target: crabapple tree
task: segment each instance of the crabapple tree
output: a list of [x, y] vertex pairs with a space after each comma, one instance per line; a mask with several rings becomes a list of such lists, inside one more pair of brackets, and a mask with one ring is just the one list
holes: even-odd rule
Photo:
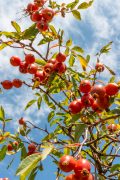
[[[51, 160], [56, 166], [56, 180], [64, 179], [67, 180], [94, 180], [119, 179], [120, 169], [120, 165], [116, 159], [120, 158], [120, 149], [119, 145], [120, 141], [120, 95], [119, 91], [120, 87], [120, 82], [116, 82], [116, 75], [114, 71], [103, 62], [100, 61], [103, 54], [108, 54], [111, 48], [112, 42], [108, 43], [97, 52], [94, 58], [94, 67], [91, 63], [91, 56], [85, 53], [84, 49], [79, 46], [74, 44], [71, 38], [65, 40], [64, 36], [67, 32], [53, 25], [54, 19], [62, 16], [64, 22], [66, 18], [66, 14], [70, 14], [76, 18], [78, 23], [81, 21], [81, 11], [90, 7], [94, 3], [93, 0], [81, 3], [80, 0], [75, 0], [67, 4], [64, 0], [61, 4], [52, 0], [36, 0], [28, 4], [24, 11], [32, 25], [23, 31], [17, 22], [13, 21], [10, 23], [14, 28], [13, 32], [0, 31], [1, 40], [0, 51], [6, 47], [23, 50], [24, 60], [16, 54], [9, 58], [9, 62], [13, 69], [17, 69], [18, 72], [24, 74], [24, 76], [29, 75], [29, 81], [16, 78], [12, 79], [3, 79], [1, 82], [1, 91], [9, 91], [13, 88], [20, 88], [24, 86], [31, 89], [35, 97], [25, 106], [25, 110], [37, 104], [38, 110], [39, 111], [44, 101], [51, 111], [46, 118], [51, 128], [42, 128], [22, 116], [18, 120], [19, 130], [13, 134], [5, 130], [11, 119], [6, 119], [7, 112], [4, 111], [4, 107], [0, 106], [0, 142], [1, 146], [0, 153], [0, 160], [3, 161], [6, 156], [15, 154], [21, 151], [21, 163], [16, 169], [16, 176], [19, 176], [21, 180], [29, 179], [30, 180], [36, 179], [37, 174], [41, 173], [44, 159], [50, 156]], [[38, 141], [29, 139], [29, 134], [34, 130], [41, 131], [45, 136]], [[106, 69], [110, 77], [108, 81], [101, 75]], [[44, 45], [44, 54], [40, 49]], [[36, 39], [40, 42], [36, 45]], [[62, 97], [61, 101], [58, 100]]]

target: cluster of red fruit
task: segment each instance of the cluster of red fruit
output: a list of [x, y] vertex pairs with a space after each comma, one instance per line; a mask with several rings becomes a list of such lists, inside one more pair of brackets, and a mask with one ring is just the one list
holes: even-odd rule
[[11, 89], [12, 87], [19, 88], [21, 87], [23, 82], [19, 79], [14, 79], [13, 81], [7, 80], [1, 82], [2, 87], [7, 90]]
[[16, 141], [12, 142], [14, 143], [9, 143], [7, 146], [7, 150], [9, 151], [13, 151], [14, 150], [18, 147], [19, 143]]
[[[66, 61], [66, 56], [62, 53], [58, 53], [56, 57], [56, 59], [51, 59], [47, 61], [46, 65], [41, 67], [42, 66], [37, 66], [35, 62], [35, 56], [32, 54], [26, 54], [25, 57], [25, 61], [22, 61], [19, 57], [15, 56], [12, 56], [10, 60], [11, 65], [15, 67], [19, 66], [19, 71], [24, 74], [28, 73], [34, 75], [33, 81], [37, 79], [41, 84], [47, 82], [48, 79], [51, 73], [56, 72], [60, 75], [64, 73], [65, 73], [66, 69], [66, 65], [64, 63], [65, 59]], [[6, 80], [2, 82], [1, 83], [4, 89], [11, 89], [14, 85], [14, 87], [19, 88], [21, 87], [23, 82], [19, 79], [14, 79], [13, 82]]]
[[55, 14], [54, 10], [50, 8], [43, 8], [43, 7], [46, 2], [46, 0], [34, 0], [34, 3], [29, 3], [27, 6], [26, 11], [30, 16], [31, 20], [34, 22], [36, 22], [36, 27], [37, 27], [39, 31], [47, 31], [49, 27], [49, 25], [48, 25], [51, 20], [52, 20]]
[[77, 160], [73, 157], [69, 155], [65, 155], [61, 157], [59, 163], [59, 167], [62, 171], [66, 172], [70, 172], [74, 170], [74, 174], [71, 174], [67, 176], [65, 180], [94, 180], [94, 176], [90, 173], [91, 169], [91, 165], [89, 161], [85, 159], [81, 158]]
[[0, 178], [0, 180], [9, 180], [9, 178]]
[[69, 109], [72, 114], [76, 114], [80, 112], [83, 108], [87, 108], [91, 107], [95, 112], [100, 113], [104, 110], [108, 109], [110, 105], [110, 98], [111, 96], [115, 96], [118, 92], [119, 90], [119, 86], [115, 83], [109, 83], [105, 86], [103, 86], [99, 84], [98, 85], [96, 84], [92, 86], [90, 81], [86, 80], [82, 80], [79, 87], [79, 91], [84, 94], [81, 98], [81, 99], [74, 100], [74, 101], [70, 103], [69, 108]]

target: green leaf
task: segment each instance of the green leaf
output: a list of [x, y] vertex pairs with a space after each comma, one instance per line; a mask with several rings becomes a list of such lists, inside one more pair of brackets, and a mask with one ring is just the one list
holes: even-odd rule
[[45, 39], [42, 39], [38, 44], [38, 46], [41, 45], [48, 43], [49, 42]]
[[43, 97], [43, 98], [45, 102], [48, 106], [50, 108], [51, 108], [55, 110], [56, 109], [55, 105], [51, 102], [49, 102], [49, 99], [47, 95], [45, 93]]
[[69, 47], [67, 47], [64, 53], [67, 57], [69, 54]]
[[5, 112], [2, 106], [0, 108], [0, 120], [3, 121], [4, 121], [5, 117]]
[[37, 28], [36, 30], [36, 24], [33, 24], [33, 25], [29, 27], [29, 28], [22, 32], [23, 36], [22, 34], [22, 39], [33, 40], [34, 40], [38, 33], [39, 32]]
[[44, 66], [46, 63], [44, 60], [40, 59], [36, 59], [35, 62], [40, 65]]
[[39, 108], [40, 110], [42, 99], [42, 97], [40, 96], [37, 101], [38, 110]]
[[69, 47], [72, 45], [72, 39], [70, 39], [66, 42], [66, 46]]
[[75, 18], [79, 20], [81, 20], [81, 15], [79, 11], [75, 10], [73, 10], [72, 13]]
[[90, 55], [87, 55], [86, 58], [87, 63], [89, 63], [90, 59]]
[[17, 22], [13, 21], [11, 21], [12, 26], [13, 26], [18, 33], [22, 32], [21, 31], [21, 29]]
[[74, 77], [72, 77], [72, 81], [74, 90], [74, 92], [76, 92], [78, 88], [78, 86]]
[[120, 164], [114, 164], [111, 168], [110, 172], [111, 170], [111, 174], [112, 173], [117, 170], [120, 170]]
[[89, 3], [85, 2], [81, 3], [78, 7], [78, 9], [87, 9], [88, 8], [93, 4], [94, 0], [90, 1]]
[[75, 114], [77, 115], [73, 115], [71, 121], [69, 122], [76, 122], [79, 118], [80, 120], [80, 114]]
[[77, 46], [75, 46], [71, 49], [73, 50], [81, 53], [84, 53], [84, 51], [81, 47]]
[[7, 149], [7, 146], [4, 145], [0, 151], [0, 161], [1, 161], [5, 158]]
[[36, 169], [38, 168], [33, 169], [33, 170], [30, 175], [28, 179], [29, 180], [34, 180], [37, 174]]
[[27, 156], [27, 152], [25, 146], [23, 146], [21, 150], [21, 161]]
[[75, 142], [79, 142], [79, 139], [85, 130], [86, 126], [85, 124], [79, 124], [81, 125], [77, 125], [75, 129]]
[[22, 175], [26, 177], [27, 177], [28, 174], [36, 167], [38, 163], [41, 159], [42, 158], [40, 154], [33, 154], [29, 156], [24, 159], [23, 160], [20, 164], [16, 172], [17, 177], [18, 175]]
[[29, 101], [25, 108], [25, 110], [26, 110], [36, 102], [38, 100], [32, 100], [30, 101]]
[[48, 116], [48, 122], [50, 122], [54, 116], [55, 115], [54, 111], [51, 111]]
[[100, 51], [101, 54], [106, 53], [108, 53], [110, 51], [111, 47], [111, 46], [113, 42], [109, 42], [106, 46], [103, 47]]
[[107, 69], [113, 76], [116, 75], [114, 71], [109, 67], [106, 65], [104, 65]]
[[59, 118], [60, 119], [55, 119], [51, 121], [50, 126], [52, 126], [56, 124], [58, 121], [59, 123], [61, 119]]
[[73, 66], [75, 61], [75, 57], [71, 54], [69, 61], [69, 65], [72, 67]]
[[67, 5], [66, 7], [72, 9], [70, 10], [74, 9], [79, 2], [79, 0], [75, 0], [75, 1], [68, 4]]
[[114, 83], [115, 82], [115, 78], [117, 77], [113, 76], [112, 76], [109, 81], [109, 83]]

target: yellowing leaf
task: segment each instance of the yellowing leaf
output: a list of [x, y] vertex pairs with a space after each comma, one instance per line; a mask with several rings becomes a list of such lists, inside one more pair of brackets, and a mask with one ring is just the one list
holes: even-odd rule
[[10, 136], [10, 132], [5, 132], [4, 137], [9, 137]]
[[120, 125], [118, 123], [117, 125], [117, 129], [120, 130]]
[[78, 7], [78, 9], [86, 9], [90, 7], [93, 3], [93, 0], [88, 3], [86, 2], [81, 3]]
[[40, 65], [44, 66], [46, 63], [44, 60], [40, 59], [36, 59], [35, 62]]
[[19, 24], [14, 21], [11, 22], [12, 25], [19, 34], [21, 31], [21, 29], [19, 25], [17, 25]]
[[75, 10], [73, 10], [72, 13], [75, 18], [79, 20], [81, 20], [81, 15], [79, 11]]
[[21, 175], [20, 178], [20, 180], [26, 180], [26, 179], [25, 175]]
[[4, 121], [5, 117], [5, 112], [2, 106], [0, 108], [0, 120], [3, 121]]
[[40, 81], [36, 80], [34, 83], [32, 88], [33, 90], [40, 85]]
[[78, 58], [83, 69], [84, 70], [86, 70], [87, 65], [87, 61], [86, 60], [83, 56], [79, 55], [77, 55]]
[[53, 149], [55, 147], [51, 144], [47, 144], [45, 147], [45, 148], [42, 153], [41, 156], [41, 160], [44, 160], [50, 153]]
[[30, 101], [29, 101], [25, 108], [25, 110], [26, 110], [36, 102], [38, 100], [32, 100]]

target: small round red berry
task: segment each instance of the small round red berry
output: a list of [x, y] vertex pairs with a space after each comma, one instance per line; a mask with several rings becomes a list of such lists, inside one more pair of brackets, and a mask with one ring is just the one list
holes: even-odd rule
[[55, 63], [53, 68], [56, 73], [57, 71], [59, 75], [60, 73], [60, 75], [66, 72], [66, 68], [67, 69], [65, 64], [63, 63], [55, 62], [57, 63]]
[[46, 77], [46, 75], [44, 71], [37, 71], [35, 75], [35, 78], [39, 79], [40, 82], [44, 81]]
[[49, 59], [48, 62], [49, 63], [55, 64], [56, 63], [56, 59]]
[[103, 64], [99, 62], [100, 63], [97, 63], [95, 67], [96, 71], [101, 72], [103, 72], [105, 68], [104, 65], [105, 64]]
[[118, 129], [116, 124], [111, 124], [107, 126], [107, 128], [110, 132], [114, 132]]
[[74, 157], [67, 155], [65, 155], [61, 157], [59, 163], [59, 167], [62, 171], [67, 172], [69, 172], [73, 170], [76, 164], [76, 159], [75, 161]]
[[72, 114], [76, 114], [80, 112], [82, 110], [83, 106], [83, 105], [80, 99], [79, 99], [72, 101], [69, 105], [69, 109]]
[[81, 178], [76, 176], [75, 174], [71, 174], [67, 176], [66, 176], [65, 180], [81, 180]]
[[42, 10], [41, 13], [42, 14], [44, 19], [47, 21], [51, 21], [53, 18], [55, 14], [54, 10], [51, 8], [46, 8]]
[[105, 87], [106, 93], [107, 95], [112, 96], [113, 96], [117, 94], [119, 90], [119, 86], [115, 83], [108, 83]]
[[27, 64], [31, 64], [35, 62], [35, 56], [32, 54], [26, 54], [25, 56], [25, 60]]
[[81, 82], [79, 87], [79, 91], [83, 93], [89, 93], [91, 89], [92, 86], [91, 85], [90, 81], [86, 80], [84, 80], [82, 81]]
[[12, 66], [19, 66], [21, 63], [21, 59], [20, 58], [16, 56], [12, 56], [10, 59], [10, 62]]
[[42, 7], [46, 2], [48, 0], [34, 0], [34, 2], [38, 7]]
[[35, 152], [36, 148], [36, 145], [33, 143], [32, 143], [28, 145], [28, 151], [31, 152]]
[[19, 79], [14, 79], [12, 82], [14, 87], [19, 88], [21, 87], [23, 82]]
[[81, 177], [82, 178], [89, 177], [90, 172], [91, 168], [91, 165], [89, 161], [85, 159], [81, 158], [82, 159], [77, 160], [76, 165], [74, 169], [74, 171], [76, 175]]
[[92, 103], [92, 108], [94, 112], [100, 113], [104, 110], [100, 109], [98, 102], [97, 104], [97, 101], [94, 101], [93, 105]]
[[13, 83], [11, 81], [7, 80], [6, 80], [2, 82], [1, 83], [2, 87], [7, 90], [11, 89], [13, 87]]
[[43, 20], [42, 20], [38, 22], [37, 23], [36, 27], [37, 27], [39, 31], [47, 31], [48, 29], [48, 23]]
[[8, 144], [7, 146], [7, 150], [10, 151], [14, 150], [13, 149], [13, 148], [12, 144]]
[[20, 118], [19, 121], [20, 126], [21, 125], [25, 125], [26, 123], [24, 119], [25, 118]]
[[66, 55], [62, 53], [58, 53], [56, 57], [57, 62], [60, 62], [61, 63], [65, 61], [66, 59]]
[[83, 105], [85, 108], [90, 107], [92, 106], [94, 102], [94, 98], [89, 94], [84, 94], [81, 99], [81, 101]]
[[105, 110], [109, 108], [110, 104], [110, 99], [108, 95], [104, 95], [103, 97], [99, 98], [98, 97], [96, 101], [100, 109]]
[[52, 73], [54, 66], [52, 63], [47, 63], [44, 67], [44, 71], [49, 74], [50, 73]]
[[18, 141], [14, 141], [13, 144], [13, 145], [17, 147], [19, 145]]
[[105, 87], [100, 84], [98, 85], [94, 85], [91, 90], [91, 94], [95, 99], [98, 98], [103, 98], [105, 96], [106, 92], [106, 91]]
[[81, 179], [80, 177], [80, 180], [95, 180], [94, 176], [90, 173], [88, 177], [84, 177]]
[[30, 14], [31, 14], [36, 11], [38, 10], [38, 6], [36, 4], [30, 3], [27, 5], [26, 12]]
[[28, 65], [26, 62], [21, 62], [20, 66], [19, 67], [19, 71], [24, 74], [25, 74], [29, 71], [27, 71]]
[[43, 17], [41, 13], [38, 12], [40, 11], [38, 11], [34, 12], [31, 16], [31, 20], [34, 22], [37, 22], [42, 20]]
[[30, 64], [28, 67], [28, 73], [33, 74], [35, 74], [36, 73], [38, 69], [37, 65], [33, 64]]

